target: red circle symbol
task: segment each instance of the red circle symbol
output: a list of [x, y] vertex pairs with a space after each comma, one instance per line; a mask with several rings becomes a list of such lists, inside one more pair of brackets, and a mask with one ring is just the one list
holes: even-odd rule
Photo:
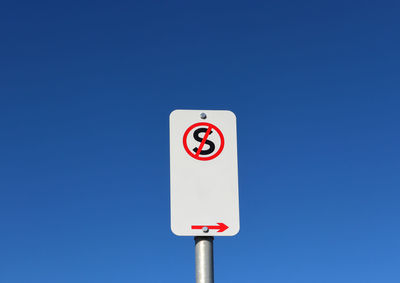
[[[222, 151], [224, 147], [224, 137], [220, 129], [214, 125], [209, 123], [204, 122], [200, 122], [192, 125], [185, 131], [183, 138], [183, 144], [186, 151], [190, 156], [198, 160], [204, 161], [211, 160], [217, 157]], [[220, 140], [220, 145], [218, 149], [211, 150], [211, 152], [205, 156], [201, 156], [203, 151], [202, 149], [207, 142], [212, 144], [215, 147], [214, 143], [206, 140], [212, 132], [213, 129], [218, 133]], [[192, 150], [189, 149], [188, 144], [187, 138], [189, 133], [195, 128], [201, 126], [205, 127], [201, 129], [200, 132], [205, 132], [203, 138], [195, 139], [200, 142], [200, 145]], [[213, 148], [210, 147], [209, 151]]]

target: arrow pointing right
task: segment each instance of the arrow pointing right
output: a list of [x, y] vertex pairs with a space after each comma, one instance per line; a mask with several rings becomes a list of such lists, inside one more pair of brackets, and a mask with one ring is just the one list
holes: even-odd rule
[[216, 232], [223, 232], [229, 228], [228, 226], [223, 223], [216, 223], [219, 225], [192, 225], [191, 228], [192, 230], [196, 229], [200, 229], [200, 230], [204, 227], [206, 227], [211, 230], [219, 230]]

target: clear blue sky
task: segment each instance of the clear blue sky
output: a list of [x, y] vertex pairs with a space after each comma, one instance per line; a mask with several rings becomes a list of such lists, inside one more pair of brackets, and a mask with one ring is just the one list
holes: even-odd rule
[[194, 238], [174, 236], [170, 231], [169, 212], [169, 169], [168, 114], [175, 109], [229, 109], [236, 113], [238, 120], [239, 180], [241, 215], [241, 231], [236, 237], [215, 239], [216, 282], [333, 283], [400, 283], [400, 130], [400, 31], [399, 1], [334, 1], [125, 1], [3, 1], [0, 10], [0, 283], [69, 283], [194, 282]]

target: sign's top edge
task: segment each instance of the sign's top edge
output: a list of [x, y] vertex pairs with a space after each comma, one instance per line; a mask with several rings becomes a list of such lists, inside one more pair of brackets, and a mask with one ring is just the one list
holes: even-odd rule
[[227, 111], [232, 112], [231, 110], [227, 109], [174, 109], [171, 113], [175, 111]]
[[202, 112], [225, 112], [229, 113], [234, 116], [235, 120], [236, 118], [236, 116], [234, 112], [230, 110], [215, 110], [197, 109], [176, 109], [172, 111], [169, 116], [172, 117], [173, 115], [173, 114], [181, 112], [193, 112], [193, 111], [197, 112], [197, 111], [201, 113]]

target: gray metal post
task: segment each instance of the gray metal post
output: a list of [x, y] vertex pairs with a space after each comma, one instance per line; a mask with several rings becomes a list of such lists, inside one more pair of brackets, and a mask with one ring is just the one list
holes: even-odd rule
[[193, 239], [195, 239], [195, 255], [196, 277], [196, 283], [214, 283], [214, 274], [213, 251], [213, 237], [209, 236], [197, 236]]

